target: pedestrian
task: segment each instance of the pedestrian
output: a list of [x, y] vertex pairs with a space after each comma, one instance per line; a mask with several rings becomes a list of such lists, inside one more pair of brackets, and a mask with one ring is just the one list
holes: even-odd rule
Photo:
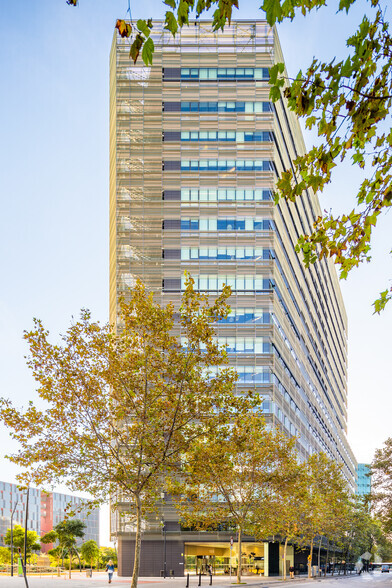
[[294, 568], [295, 570], [294, 566], [290, 566], [289, 568], [290, 578], [292, 578], [293, 580], [294, 576]]
[[210, 576], [211, 578], [212, 576], [212, 570], [213, 572], [212, 567], [212, 565], [209, 565], [208, 568], [208, 572]]
[[106, 570], [105, 570], [108, 574], [108, 583], [110, 584], [112, 581], [112, 579], [114, 571], [114, 565], [112, 560], [110, 559], [107, 564], [106, 566]]

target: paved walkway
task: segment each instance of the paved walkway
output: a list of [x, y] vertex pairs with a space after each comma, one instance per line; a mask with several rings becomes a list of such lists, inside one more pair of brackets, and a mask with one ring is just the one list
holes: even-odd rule
[[[57, 576], [28, 577], [28, 583], [31, 588], [102, 588], [108, 585], [108, 574], [93, 572], [93, 578], [88, 578], [85, 573], [81, 574], [73, 571], [71, 580], [65, 577], [58, 578]], [[145, 588], [164, 588], [185, 588], [186, 584], [186, 578], [182, 577], [178, 578], [152, 578], [140, 578], [138, 583], [140, 586], [145, 585]], [[270, 578], [245, 576], [242, 579], [245, 588], [266, 588], [269, 586], [276, 586], [282, 583], [281, 578], [271, 577]], [[12, 577], [8, 576], [0, 576], [0, 588], [25, 588], [24, 578], [16, 576]], [[215, 588], [233, 588], [238, 585], [235, 584], [235, 578], [220, 576], [213, 576], [212, 585]], [[305, 576], [296, 576], [294, 580], [288, 579], [284, 584], [313, 583], [316, 581], [325, 582], [325, 578], [317, 578], [308, 580]], [[117, 585], [120, 586], [130, 585], [131, 578], [122, 577], [118, 578], [115, 573], [112, 584], [113, 588]], [[198, 588], [198, 576], [192, 575], [190, 578], [190, 583], [189, 588]], [[209, 585], [209, 577], [202, 575], [201, 588], [207, 588]], [[333, 580], [344, 580], [350, 578], [350, 576], [333, 576]], [[332, 579], [329, 575], [326, 580]]]

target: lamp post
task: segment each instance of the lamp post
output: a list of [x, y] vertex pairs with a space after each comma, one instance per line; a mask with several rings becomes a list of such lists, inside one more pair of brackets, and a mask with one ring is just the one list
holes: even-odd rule
[[163, 492], [162, 491], [161, 496], [161, 497], [163, 504], [161, 526], [162, 524], [162, 532], [164, 540], [164, 553], [163, 572], [163, 576], [165, 580], [167, 573], [166, 548], [166, 526], [164, 518], [165, 493]]
[[164, 539], [164, 564], [163, 566], [164, 578], [166, 578], [167, 572], [166, 552], [166, 527], [164, 519], [162, 522], [162, 532]]
[[29, 588], [29, 586], [27, 578], [27, 529], [28, 521], [29, 499], [29, 487], [27, 487], [26, 492], [27, 492], [26, 501], [25, 522], [25, 530], [24, 551], [24, 560], [23, 571], [26, 588]]
[[[18, 504], [18, 497], [17, 497], [15, 505], [11, 513], [11, 526], [10, 530], [11, 536], [11, 576], [13, 576], [13, 565], [14, 555], [13, 536], [13, 519], [16, 508]], [[12, 501], [11, 503], [11, 509], [12, 507]]]

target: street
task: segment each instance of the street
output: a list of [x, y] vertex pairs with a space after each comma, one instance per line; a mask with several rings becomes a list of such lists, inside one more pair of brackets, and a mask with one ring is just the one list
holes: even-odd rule
[[[297, 588], [321, 583], [322, 588], [363, 588], [375, 586], [392, 586], [392, 574], [377, 571], [373, 573], [365, 573], [360, 575], [310, 579], [304, 578], [286, 579], [285, 585], [293, 584]], [[75, 573], [71, 579], [52, 577], [29, 577], [28, 581], [31, 588], [88, 588], [102, 588], [108, 585], [107, 574], [95, 574], [92, 579]], [[139, 585], [145, 588], [186, 588], [186, 577], [172, 579], [150, 578], [140, 578]], [[256, 581], [252, 578], [243, 578], [249, 581], [242, 584], [248, 588], [269, 588], [283, 584], [279, 578], [260, 578]], [[25, 588], [24, 579], [19, 577], [0, 576], [0, 588]], [[216, 588], [228, 588], [236, 585], [234, 582], [230, 584], [230, 579], [221, 577], [213, 577], [212, 585]], [[119, 578], [115, 576], [112, 583], [113, 587], [130, 585], [130, 578]], [[197, 576], [190, 576], [190, 588], [198, 588], [198, 580]], [[202, 579], [201, 588], [209, 587], [209, 580], [205, 575]]]

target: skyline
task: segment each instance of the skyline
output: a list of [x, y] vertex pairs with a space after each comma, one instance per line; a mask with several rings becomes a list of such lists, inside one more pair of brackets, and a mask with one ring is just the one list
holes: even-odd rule
[[[1, 187], [4, 214], [2, 228], [3, 274], [6, 278], [1, 295], [1, 396], [11, 396], [19, 405], [34, 397], [35, 383], [27, 370], [23, 356], [27, 351], [22, 339], [22, 330], [31, 328], [33, 316], [40, 317], [55, 338], [66, 329], [81, 307], [91, 308], [94, 317], [106, 322], [108, 317], [108, 188], [109, 50], [116, 18], [126, 16], [127, 0], [95, 0], [95, 11], [87, 0], [77, 8], [67, 6], [64, 0], [20, 1], [1, 11], [1, 33], [2, 94], [5, 106], [2, 110]], [[359, 462], [369, 462], [374, 451], [389, 436], [390, 380], [388, 358], [388, 335], [392, 326], [392, 311], [388, 306], [380, 317], [372, 315], [371, 303], [386, 285], [391, 259], [384, 252], [390, 219], [384, 216], [373, 245], [374, 262], [353, 271], [346, 282], [341, 282], [349, 323], [348, 438]], [[293, 75], [300, 66], [305, 67], [320, 49], [328, 59], [328, 23], [320, 10], [318, 14], [279, 26], [278, 30], [288, 70]], [[341, 209], [341, 202], [348, 208], [350, 186], [359, 181], [350, 174], [350, 166], [346, 165], [335, 172], [335, 179], [321, 200], [322, 208]], [[146, 2], [132, 17], [149, 17], [159, 2]], [[336, 38], [333, 49], [341, 50], [346, 33], [342, 25], [334, 27]], [[2, 459], [4, 477], [12, 482], [17, 468]], [[29, 35], [15, 35], [14, 22], [29, 23]], [[309, 40], [306, 47], [300, 46], [305, 55], [298, 56], [298, 42], [305, 37]], [[253, 8], [237, 12], [239, 18], [251, 18]], [[4, 447], [9, 447], [8, 433], [2, 429], [0, 437]], [[305, 143], [310, 147], [313, 137], [305, 132]], [[368, 422], [373, 408], [375, 418]], [[369, 408], [369, 394], [374, 406]], [[351, 188], [351, 203], [355, 191]], [[253, 11], [260, 18], [262, 13]]]

